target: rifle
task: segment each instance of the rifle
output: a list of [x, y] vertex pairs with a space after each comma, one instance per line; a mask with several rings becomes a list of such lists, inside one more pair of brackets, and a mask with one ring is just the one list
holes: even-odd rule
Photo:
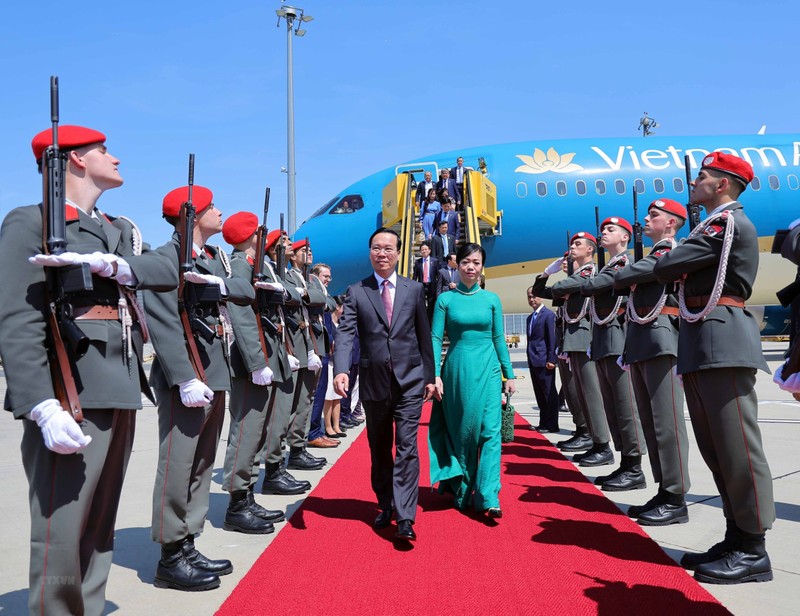
[[691, 180], [690, 157], [688, 154], [684, 156], [684, 163], [686, 179], [687, 195], [687, 211], [689, 215], [689, 228], [691, 232], [700, 222], [700, 205], [691, 203]]
[[[265, 252], [267, 233], [267, 221], [269, 206], [270, 192], [270, 188], [266, 186], [264, 209], [262, 223], [258, 228], [256, 238], [256, 247], [253, 271], [251, 281], [254, 285], [257, 281], [265, 279], [264, 266]], [[256, 318], [259, 342], [265, 359], [268, 360], [269, 356], [265, 339], [263, 320], [269, 318], [262, 312], [266, 310], [266, 300], [264, 290], [260, 289], [256, 289], [256, 293], [257, 299], [253, 306]]]
[[279, 217], [280, 223], [280, 232], [281, 232], [276, 249], [276, 259], [277, 275], [284, 283], [286, 280], [285, 251], [283, 238], [284, 226], [284, 215], [282, 212]]
[[[89, 291], [94, 288], [88, 263], [63, 267], [45, 267], [49, 333], [49, 363], [54, 392], [62, 407], [79, 423], [84, 420], [69, 355], [64, 340], [68, 341], [74, 357], [79, 358], [87, 352], [89, 343], [88, 339], [76, 325], [71, 317], [71, 308], [67, 294], [78, 291]], [[42, 207], [43, 229], [43, 250], [45, 254], [63, 254], [66, 250], [66, 209], [65, 184], [68, 153], [60, 151], [58, 142], [59, 102], [57, 76], [50, 76], [52, 145], [45, 150], [42, 157], [43, 194]]]
[[570, 246], [571, 235], [568, 229], [567, 231], [567, 249], [568, 247], [567, 254], [567, 272], [568, 276], [572, 276], [574, 273], [574, 260], [569, 250]]
[[309, 280], [309, 275], [308, 258], [311, 253], [310, 245], [309, 240], [307, 235], [305, 239], [306, 243], [306, 255], [302, 269], [302, 276], [307, 285]]
[[597, 253], [598, 269], [602, 269], [605, 265], [605, 250], [602, 245], [601, 238], [601, 234], [599, 212], [599, 207], [595, 205], [596, 231], [597, 249]]
[[634, 252], [634, 261], [640, 261], [643, 257], [643, 231], [641, 223], [638, 220], [638, 194], [635, 187], [633, 189], [633, 207], [634, 219], [633, 230]]

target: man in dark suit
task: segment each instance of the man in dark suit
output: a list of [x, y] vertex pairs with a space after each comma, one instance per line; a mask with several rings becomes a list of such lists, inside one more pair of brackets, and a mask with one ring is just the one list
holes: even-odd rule
[[416, 204], [418, 208], [425, 199], [430, 189], [436, 189], [436, 183], [432, 179], [432, 174], [429, 170], [424, 173], [424, 180], [417, 185], [416, 198]]
[[466, 178], [467, 169], [464, 165], [464, 159], [460, 155], [457, 159], [457, 165], [450, 170], [450, 177], [455, 181], [457, 190], [462, 198], [461, 203], [463, 203], [464, 190], [464, 186]]
[[459, 215], [454, 209], [454, 200], [447, 201], [445, 199], [442, 203], [442, 210], [435, 215], [434, 222], [435, 229], [438, 229], [440, 223], [444, 221], [448, 223], [448, 233], [453, 237], [454, 241], [451, 251], [455, 251], [455, 243], [458, 239], [460, 234], [460, 226]]
[[446, 168], [441, 170], [442, 178], [437, 182], [436, 189], [437, 198], [441, 201], [443, 197], [443, 193], [447, 190], [449, 197], [455, 201], [457, 207], [460, 207], [462, 200], [461, 194], [454, 180], [450, 176], [450, 170]]
[[540, 411], [540, 420], [536, 430], [541, 433], [559, 432], [558, 419], [558, 396], [555, 381], [556, 353], [555, 314], [541, 303], [541, 299], [533, 294], [533, 289], [531, 286], [527, 291], [528, 304], [534, 312], [528, 316], [526, 325], [527, 339], [527, 359], [538, 407]]
[[416, 260], [414, 267], [413, 280], [422, 284], [424, 288], [426, 305], [426, 311], [431, 322], [432, 320], [432, 314], [437, 295], [437, 278], [441, 263], [438, 259], [432, 257], [431, 252], [430, 241], [423, 241], [420, 247], [420, 258]]
[[446, 266], [440, 269], [438, 274], [437, 297], [440, 293], [451, 291], [457, 286], [460, 281], [460, 275], [457, 266], [456, 257], [456, 253], [450, 253], [447, 257]]
[[449, 232], [449, 224], [443, 219], [438, 225], [437, 230], [432, 237], [430, 241], [430, 248], [432, 257], [440, 263], [444, 263], [447, 255], [455, 251], [455, 238]]
[[[417, 435], [422, 403], [432, 397], [435, 389], [433, 355], [429, 321], [426, 317], [423, 286], [399, 275], [395, 271], [402, 243], [397, 233], [381, 227], [369, 238], [370, 258], [374, 274], [349, 287], [339, 327], [334, 355], [334, 389], [340, 395], [347, 396], [353, 337], [358, 334], [361, 346], [360, 369], [360, 396], [366, 411], [368, 436], [371, 452], [371, 480], [381, 511], [374, 523], [375, 528], [383, 528], [389, 525], [396, 509], [398, 521], [396, 539], [406, 541], [417, 539], [413, 528], [418, 500], [419, 462]], [[397, 458], [392, 456], [393, 432]]]

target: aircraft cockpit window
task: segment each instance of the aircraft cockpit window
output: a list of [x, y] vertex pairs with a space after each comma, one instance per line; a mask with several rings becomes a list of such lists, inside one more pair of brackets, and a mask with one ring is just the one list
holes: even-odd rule
[[330, 207], [339, 199], [335, 197], [329, 201], [310, 216], [309, 219], [317, 217], [327, 212]]
[[617, 194], [624, 195], [626, 192], [626, 186], [624, 180], [620, 179], [616, 179], [614, 183], [615, 189], [617, 193]]
[[556, 190], [558, 195], [561, 196], [565, 196], [567, 192], [567, 187], [566, 182], [562, 181], [557, 181], [556, 184]]
[[793, 174], [789, 174], [787, 177], [787, 182], [789, 190], [796, 190], [800, 187], [800, 183], [797, 176]]
[[595, 183], [595, 187], [597, 194], [603, 196], [606, 192], [606, 186], [604, 181], [598, 179]]
[[637, 194], [643, 194], [645, 191], [645, 185], [643, 180], [641, 179], [636, 179], [634, 182], [634, 188]]
[[660, 194], [664, 192], [665, 188], [663, 180], [660, 178], [655, 178], [653, 181], [653, 186], [656, 193]]
[[684, 183], [682, 179], [680, 178], [673, 178], [673, 188], [676, 193], [682, 193], [684, 190]]
[[577, 194], [582, 196], [586, 194], [587, 190], [586, 183], [582, 180], [578, 180], [576, 183], [576, 190]]
[[351, 214], [358, 210], [362, 209], [364, 205], [362, 197], [359, 195], [347, 195], [339, 200], [334, 207], [330, 210], [329, 214]]
[[537, 182], [536, 187], [537, 195], [541, 197], [545, 197], [547, 194], [547, 186], [545, 182], [539, 181], [541, 182]]
[[772, 190], [777, 190], [780, 188], [780, 184], [779, 179], [776, 175], [770, 175], [768, 178], [769, 185]]
[[761, 187], [760, 179], [758, 176], [754, 176], [750, 184], [750, 188], [754, 191], [759, 191]]

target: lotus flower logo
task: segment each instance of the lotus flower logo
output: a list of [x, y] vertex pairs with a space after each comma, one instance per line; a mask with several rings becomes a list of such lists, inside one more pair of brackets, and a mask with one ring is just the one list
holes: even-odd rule
[[541, 174], [550, 171], [558, 173], [566, 173], [584, 169], [579, 165], [572, 163], [575, 153], [567, 153], [563, 155], [559, 155], [555, 149], [551, 147], [546, 154], [540, 149], [536, 148], [532, 157], [528, 155], [516, 155], [524, 164], [515, 169], [516, 172], [532, 174]]

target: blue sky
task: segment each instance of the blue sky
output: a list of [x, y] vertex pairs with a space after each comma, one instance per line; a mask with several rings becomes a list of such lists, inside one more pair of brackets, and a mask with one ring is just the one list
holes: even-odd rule
[[[795, 62], [799, 7], [794, 3], [725, 1], [652, 3], [630, 2], [483, 2], [300, 0], [291, 3], [314, 16], [305, 38], [294, 38], [296, 151], [298, 224], [346, 186], [376, 171], [418, 157], [463, 147], [535, 139], [636, 136], [639, 118], [645, 110], [660, 123], [659, 136], [754, 133], [764, 123], [770, 133], [799, 132], [794, 103], [800, 98]], [[286, 31], [276, 27], [279, 0], [221, 2], [172, 0], [112, 3], [89, 0], [71, 3], [46, 1], [34, 3], [13, 2], [4, 7], [0, 36], [0, 121], [4, 146], [0, 153], [0, 217], [16, 206], [40, 201], [41, 189], [30, 148], [31, 136], [49, 125], [48, 76], [61, 77], [61, 123], [87, 125], [107, 133], [109, 150], [120, 158], [125, 185], [102, 196], [100, 209], [133, 217], [153, 246], [165, 242], [171, 231], [159, 214], [163, 194], [185, 182], [188, 152], [197, 154], [195, 182], [213, 189], [217, 205], [226, 215], [243, 209], [260, 212], [265, 185], [272, 187], [271, 228], [286, 204], [286, 112]]]

